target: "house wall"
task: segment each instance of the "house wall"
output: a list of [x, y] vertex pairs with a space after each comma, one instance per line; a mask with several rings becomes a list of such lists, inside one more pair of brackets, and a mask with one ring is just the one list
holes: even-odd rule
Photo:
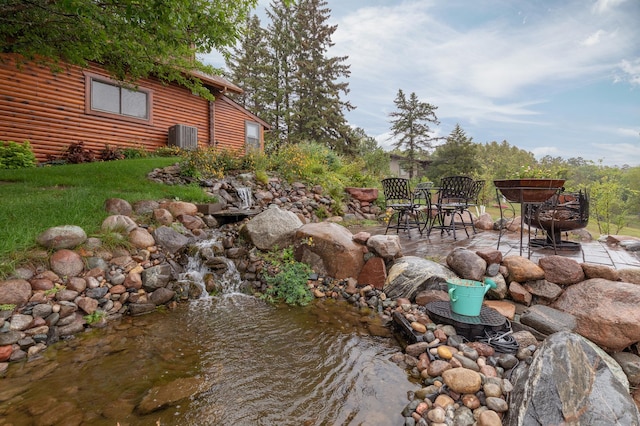
[[[0, 141], [30, 142], [38, 161], [46, 161], [49, 155], [58, 156], [67, 149], [70, 144], [80, 142], [98, 154], [106, 145], [124, 147], [142, 147], [149, 152], [168, 144], [168, 128], [178, 123], [198, 127], [198, 146], [206, 146], [215, 140], [222, 146], [234, 149], [244, 149], [244, 120], [251, 117], [240, 110], [227, 107], [222, 95], [210, 107], [206, 99], [194, 95], [187, 89], [177, 85], [165, 85], [155, 79], [143, 79], [138, 82], [139, 87], [152, 90], [152, 121], [143, 123], [130, 121], [116, 116], [111, 117], [97, 116], [85, 112], [85, 71], [107, 77], [107, 73], [94, 64], [85, 70], [73, 65], [53, 75], [49, 68], [29, 63], [16, 68], [14, 56], [3, 54], [0, 63]], [[214, 125], [215, 136], [210, 131], [210, 123]]]

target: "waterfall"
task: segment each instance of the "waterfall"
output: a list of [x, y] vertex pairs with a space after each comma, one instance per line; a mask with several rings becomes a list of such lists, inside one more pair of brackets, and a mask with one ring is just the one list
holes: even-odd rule
[[233, 261], [224, 256], [224, 250], [218, 236], [211, 237], [213, 238], [197, 242], [193, 247], [195, 251], [189, 255], [187, 264], [184, 268], [184, 272], [178, 275], [178, 283], [196, 286], [200, 291], [200, 299], [209, 299], [211, 298], [206, 289], [206, 279], [214, 279], [216, 290], [221, 294], [230, 294], [239, 293], [241, 281], [241, 277]]
[[238, 187], [240, 188], [236, 188], [237, 193], [241, 201], [241, 209], [247, 209], [251, 208], [252, 204], [253, 204], [251, 188], [247, 187]]

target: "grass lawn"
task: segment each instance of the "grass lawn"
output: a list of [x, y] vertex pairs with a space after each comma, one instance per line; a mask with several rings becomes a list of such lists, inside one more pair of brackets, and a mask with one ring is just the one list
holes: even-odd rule
[[54, 166], [15, 170], [0, 170], [0, 197], [2, 204], [0, 211], [0, 276], [11, 270], [14, 262], [35, 245], [36, 236], [51, 227], [63, 225], [76, 225], [82, 227], [88, 235], [96, 234], [102, 222], [108, 215], [104, 209], [104, 202], [109, 198], [121, 198], [133, 203], [140, 200], [178, 199], [188, 201], [205, 201], [206, 195], [199, 186], [171, 186], [152, 182], [146, 179], [146, 174], [155, 168], [168, 166], [179, 161], [178, 157], [152, 157], [148, 158]]

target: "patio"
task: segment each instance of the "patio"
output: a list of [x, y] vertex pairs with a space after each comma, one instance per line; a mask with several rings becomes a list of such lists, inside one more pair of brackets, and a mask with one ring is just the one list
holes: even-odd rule
[[[496, 249], [498, 238], [498, 231], [479, 231], [475, 234], [470, 233], [470, 238], [465, 238], [464, 234], [455, 241], [452, 236], [445, 233], [442, 237], [439, 232], [433, 232], [428, 238], [425, 233], [422, 237], [417, 230], [411, 230], [411, 238], [402, 230], [399, 234], [404, 255], [412, 255], [427, 258], [440, 259], [444, 260], [447, 254], [456, 247], [462, 247], [473, 250]], [[558, 250], [557, 255], [565, 256], [581, 263], [591, 263], [605, 265], [618, 269], [633, 268], [640, 268], [640, 257], [636, 253], [628, 251], [616, 245], [610, 245], [594, 240], [589, 242], [580, 242], [580, 250]], [[502, 236], [499, 250], [502, 252], [503, 256], [512, 255], [520, 255], [520, 232], [508, 232]], [[536, 263], [539, 258], [554, 255], [553, 248], [532, 248], [530, 260]], [[363, 229], [373, 235], [385, 234], [385, 226]], [[522, 257], [529, 256], [526, 241], [523, 245]], [[390, 232], [386, 235], [394, 235], [394, 232]]]

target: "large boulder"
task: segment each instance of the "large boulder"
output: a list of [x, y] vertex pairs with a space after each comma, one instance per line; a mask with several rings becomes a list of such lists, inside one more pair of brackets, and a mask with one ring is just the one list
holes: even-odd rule
[[567, 331], [561, 331], [550, 336], [545, 340], [536, 352], [529, 368], [524, 365], [515, 368], [512, 378], [514, 388], [509, 397], [509, 411], [502, 423], [515, 426], [568, 424], [575, 425], [640, 425], [640, 414], [629, 392], [629, 383], [617, 363], [603, 351], [583, 337]]
[[315, 271], [337, 279], [354, 278], [358, 277], [364, 265], [364, 246], [353, 242], [353, 234], [346, 228], [333, 222], [322, 222], [318, 223], [310, 223], [302, 226], [295, 233], [296, 245], [295, 260], [309, 264]]
[[260, 250], [271, 250], [277, 247], [281, 249], [289, 246], [293, 244], [296, 231], [300, 228], [303, 224], [296, 214], [290, 211], [283, 210], [274, 205], [257, 215], [247, 223], [244, 229], [252, 243]]
[[461, 278], [479, 281], [483, 281], [486, 272], [487, 264], [483, 258], [475, 252], [461, 247], [457, 247], [449, 253], [446, 259], [448, 267], [456, 273]]
[[402, 298], [407, 298], [412, 301], [419, 292], [425, 290], [442, 290], [447, 291], [446, 280], [450, 278], [456, 278], [457, 276], [453, 271], [438, 263], [415, 256], [405, 256], [397, 259], [389, 269], [384, 291], [388, 297], [393, 299]]
[[62, 225], [64, 226], [51, 227], [36, 237], [36, 241], [41, 245], [47, 248], [54, 249], [71, 249], [82, 244], [87, 240], [87, 236], [85, 232], [81, 227], [73, 225]]
[[577, 319], [577, 326], [574, 331], [594, 342], [606, 350], [612, 352], [620, 351], [630, 345], [640, 341], [640, 285], [610, 281], [599, 278], [593, 278], [568, 287], [552, 306], [555, 308], [571, 314]]
[[509, 277], [509, 281], [515, 281], [521, 283], [529, 281], [544, 279], [545, 277], [545, 273], [543, 269], [532, 261], [521, 256], [513, 255], [503, 257], [503, 265], [507, 267]]
[[582, 266], [574, 260], [565, 256], [551, 255], [542, 258], [538, 261], [538, 265], [544, 270], [546, 280], [552, 283], [563, 285], [571, 285], [582, 281], [585, 279], [585, 275]]

